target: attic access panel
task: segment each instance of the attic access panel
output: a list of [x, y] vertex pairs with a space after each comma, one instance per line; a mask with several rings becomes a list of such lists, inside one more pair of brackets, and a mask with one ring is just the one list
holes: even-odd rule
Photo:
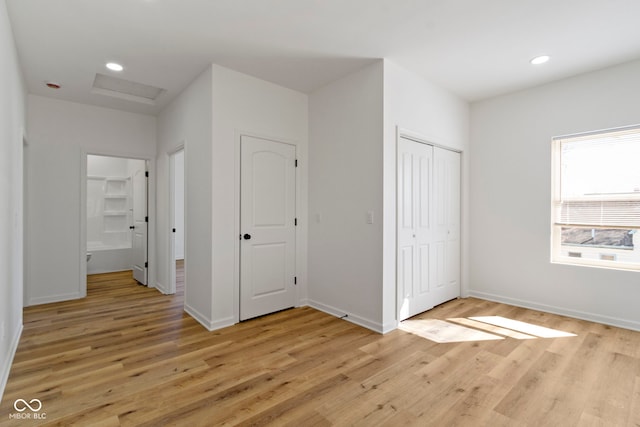
[[98, 94], [151, 105], [155, 105], [155, 101], [167, 90], [158, 87], [147, 85], [97, 73], [93, 82], [92, 93]]

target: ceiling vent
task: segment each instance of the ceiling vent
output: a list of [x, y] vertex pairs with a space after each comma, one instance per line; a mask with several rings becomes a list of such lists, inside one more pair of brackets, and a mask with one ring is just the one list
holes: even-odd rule
[[151, 105], [155, 105], [157, 100], [166, 90], [164, 89], [138, 83], [101, 74], [96, 74], [91, 92], [93, 93]]

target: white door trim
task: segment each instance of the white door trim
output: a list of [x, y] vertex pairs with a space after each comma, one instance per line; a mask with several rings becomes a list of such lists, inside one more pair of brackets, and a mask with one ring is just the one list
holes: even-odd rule
[[396, 148], [398, 142], [401, 137], [407, 139], [424, 144], [454, 152], [463, 154], [462, 150], [454, 148], [445, 144], [434, 142], [434, 138], [430, 138], [415, 132], [402, 128], [398, 127], [396, 133]]

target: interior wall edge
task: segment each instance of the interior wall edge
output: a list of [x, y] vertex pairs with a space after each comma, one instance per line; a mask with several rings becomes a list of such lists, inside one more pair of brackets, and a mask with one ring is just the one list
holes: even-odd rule
[[22, 335], [23, 328], [23, 324], [21, 322], [17, 328], [16, 332], [13, 336], [9, 349], [8, 354], [1, 359], [6, 362], [0, 368], [0, 403], [2, 400], [3, 394], [7, 383], [11, 367], [13, 363], [20, 339]]

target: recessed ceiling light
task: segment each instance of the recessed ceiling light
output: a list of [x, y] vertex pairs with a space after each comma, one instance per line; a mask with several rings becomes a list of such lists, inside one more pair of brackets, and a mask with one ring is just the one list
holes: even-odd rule
[[543, 56], [538, 56], [532, 59], [531, 59], [530, 63], [534, 65], [538, 65], [543, 64], [549, 61], [550, 59], [551, 58], [547, 55], [541, 55]]
[[47, 82], [45, 83], [48, 88], [55, 89], [60, 89], [61, 87], [61, 85], [57, 83], [53, 82]]
[[106, 64], [106, 66], [107, 68], [113, 71], [118, 71], [118, 72], [123, 70], [123, 66], [117, 63], [113, 62], [110, 62]]

